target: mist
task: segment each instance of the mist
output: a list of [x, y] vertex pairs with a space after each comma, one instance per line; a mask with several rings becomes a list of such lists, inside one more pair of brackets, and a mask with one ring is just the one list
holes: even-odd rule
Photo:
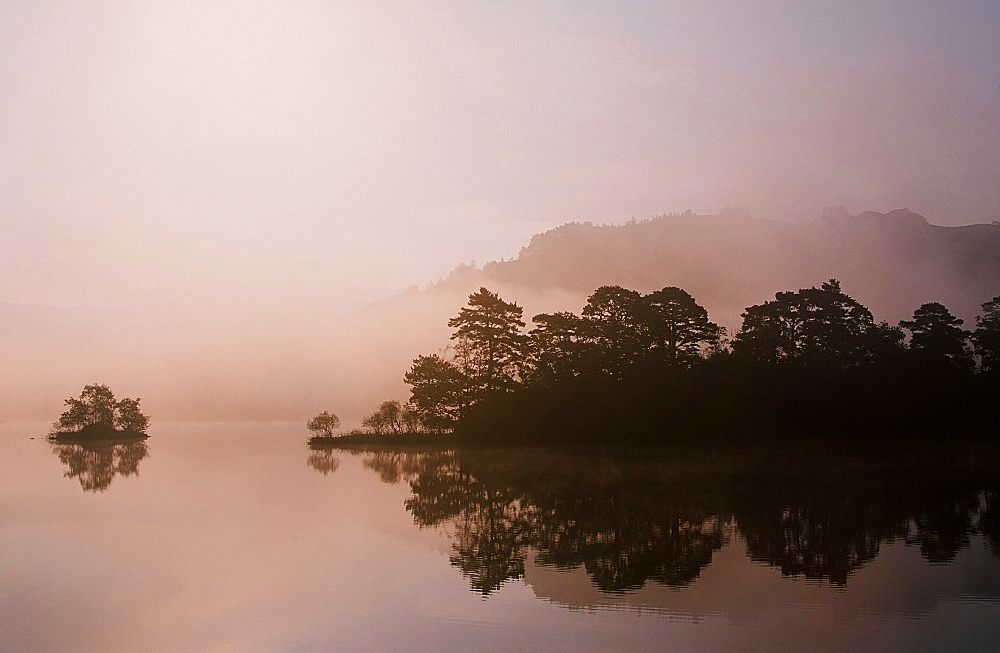
[[[153, 418], [202, 420], [303, 419], [321, 410], [335, 410], [349, 425], [383, 399], [407, 397], [402, 375], [413, 357], [448, 345], [447, 320], [484, 279], [532, 313], [579, 309], [588, 292], [607, 280], [541, 285], [481, 272], [422, 293], [461, 263], [514, 259], [533, 236], [573, 220], [615, 224], [688, 209], [707, 216], [735, 206], [760, 219], [809, 224], [834, 204], [852, 214], [909, 207], [934, 224], [953, 227], [1000, 220], [1000, 12], [993, 3], [803, 6], [768, 2], [764, 6], [582, 3], [518, 4], [496, 7], [443, 2], [419, 4], [295, 2], [136, 3], [108, 2], [4, 3], [0, 8], [0, 208], [0, 326], [2, 333], [0, 419], [49, 419], [86, 383], [108, 383], [122, 396], [140, 396]], [[707, 281], [743, 275], [734, 253], [716, 249], [702, 267], [638, 280], [643, 292], [681, 281], [732, 330], [742, 308], [775, 292], [819, 283], [842, 272], [833, 266], [789, 275], [777, 240], [744, 243], [776, 252], [754, 278], [773, 279], [774, 287], [748, 292], [709, 288]], [[943, 278], [936, 267], [908, 280], [916, 289], [875, 316], [891, 320], [963, 283], [964, 267]], [[875, 280], [859, 276], [844, 287], [863, 301]], [[966, 320], [988, 295], [954, 307]], [[995, 274], [975, 288], [996, 295]]]

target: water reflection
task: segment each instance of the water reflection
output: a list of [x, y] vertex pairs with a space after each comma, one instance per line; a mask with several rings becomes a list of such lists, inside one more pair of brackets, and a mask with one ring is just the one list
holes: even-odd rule
[[485, 596], [525, 574], [525, 559], [531, 550], [536, 564], [568, 570], [583, 567], [596, 587], [606, 593], [632, 592], [651, 582], [675, 588], [692, 583], [712, 561], [713, 555], [738, 534], [752, 560], [780, 569], [782, 574], [845, 586], [854, 572], [876, 558], [883, 545], [898, 541], [917, 548], [930, 564], [948, 564], [977, 537], [983, 537], [995, 557], [1000, 557], [1000, 476], [995, 465], [960, 456], [943, 457], [940, 451], [902, 458], [895, 454], [876, 456], [824, 456], [796, 460], [760, 454], [749, 460], [731, 455], [709, 459], [691, 454], [651, 459], [547, 452], [536, 450], [406, 452], [377, 450], [354, 453], [386, 483], [408, 482], [413, 495], [404, 504], [419, 527], [441, 527], [451, 534], [450, 562], [467, 578], [472, 590]]
[[52, 443], [52, 450], [66, 467], [65, 477], [78, 479], [83, 490], [90, 492], [102, 492], [108, 488], [116, 476], [126, 477], [138, 474], [139, 463], [150, 454], [144, 438], [117, 440], [69, 441], [62, 440]]
[[340, 463], [340, 459], [335, 455], [335, 451], [331, 449], [314, 449], [309, 456], [307, 460], [307, 465], [325, 475], [335, 472], [339, 467]]

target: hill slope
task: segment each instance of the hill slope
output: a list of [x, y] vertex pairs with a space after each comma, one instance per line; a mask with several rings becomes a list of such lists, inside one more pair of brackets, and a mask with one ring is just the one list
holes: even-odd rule
[[868, 212], [855, 216], [829, 209], [821, 221], [794, 224], [736, 216], [702, 216], [687, 214], [613, 226], [571, 223], [536, 236], [515, 260], [489, 263], [480, 270], [459, 269], [435, 289], [442, 291], [479, 284], [499, 288], [563, 291], [584, 297], [600, 285], [617, 284], [645, 292], [671, 285], [686, 289], [709, 310], [714, 319], [732, 328], [740, 326], [740, 313], [747, 306], [772, 298], [775, 292], [817, 285], [828, 278], [838, 278], [847, 292], [872, 309], [877, 318], [894, 322], [910, 316], [921, 303], [939, 301], [967, 320], [973, 320], [983, 302], [1000, 293], [1000, 225], [932, 226], [921, 216], [902, 208], [886, 214]]

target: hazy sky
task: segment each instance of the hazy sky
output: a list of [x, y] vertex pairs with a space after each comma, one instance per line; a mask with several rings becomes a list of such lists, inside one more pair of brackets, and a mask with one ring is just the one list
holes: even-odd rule
[[513, 257], [532, 234], [571, 220], [613, 221], [687, 209], [713, 214], [726, 205], [747, 207], [758, 217], [813, 219], [825, 205], [842, 204], [853, 212], [908, 207], [943, 225], [1000, 220], [1000, 3], [986, 2], [500, 2], [90, 1], [0, 1], [0, 301], [57, 304], [127, 304], [244, 293], [355, 302], [434, 280], [462, 261]]

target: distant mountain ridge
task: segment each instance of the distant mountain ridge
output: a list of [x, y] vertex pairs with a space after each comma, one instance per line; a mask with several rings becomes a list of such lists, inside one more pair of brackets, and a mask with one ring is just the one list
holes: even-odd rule
[[939, 301], [969, 321], [978, 313], [980, 305], [1000, 293], [1000, 225], [995, 223], [952, 227], [930, 225], [923, 216], [903, 208], [883, 214], [871, 211], [851, 216], [842, 208], [830, 208], [817, 222], [789, 223], [753, 218], [739, 212], [710, 216], [685, 213], [612, 226], [573, 222], [535, 236], [514, 260], [487, 263], [480, 271], [463, 265], [436, 286], [441, 290], [478, 285], [514, 289], [557, 290], [586, 295], [601, 285], [616, 284], [644, 292], [675, 285], [689, 291], [719, 322], [738, 328], [743, 308], [773, 298], [775, 292], [817, 285], [830, 278], [838, 278], [846, 292], [871, 308], [878, 319], [893, 322], [909, 316], [922, 302]]

